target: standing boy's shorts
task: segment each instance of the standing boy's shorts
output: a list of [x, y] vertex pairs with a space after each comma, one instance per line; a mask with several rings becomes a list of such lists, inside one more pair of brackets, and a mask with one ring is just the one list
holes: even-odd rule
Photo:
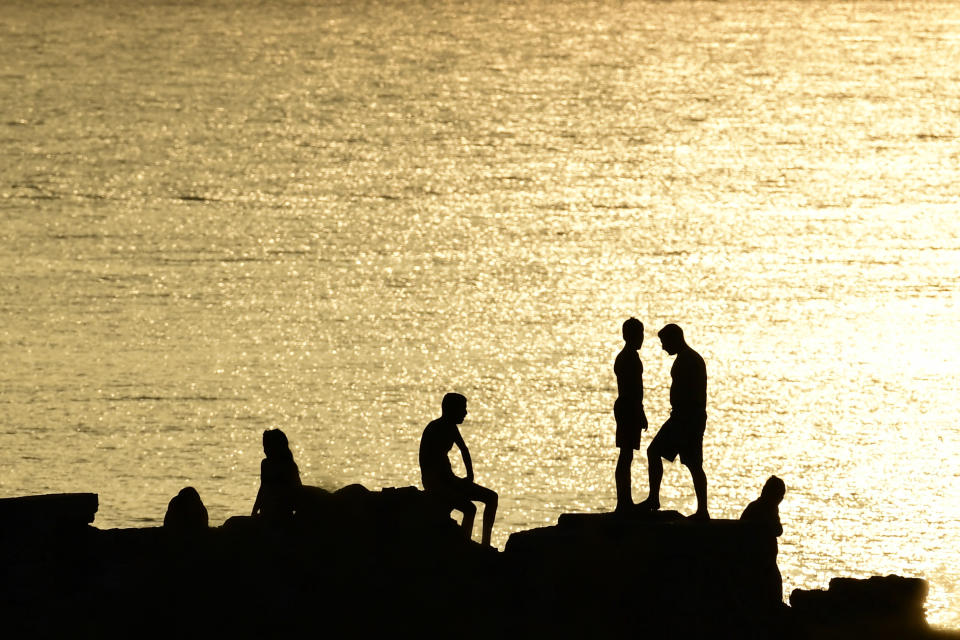
[[617, 398], [614, 405], [614, 412], [616, 423], [616, 447], [621, 448], [628, 448], [636, 450], [640, 449], [641, 436], [643, 428], [643, 406]]

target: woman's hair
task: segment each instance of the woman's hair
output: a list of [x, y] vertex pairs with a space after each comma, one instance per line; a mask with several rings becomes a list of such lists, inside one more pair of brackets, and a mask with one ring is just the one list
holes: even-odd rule
[[289, 448], [288, 440], [284, 432], [279, 429], [268, 429], [263, 432], [263, 446], [265, 454], [269, 458], [279, 457], [280, 458], [293, 459], [292, 453]]

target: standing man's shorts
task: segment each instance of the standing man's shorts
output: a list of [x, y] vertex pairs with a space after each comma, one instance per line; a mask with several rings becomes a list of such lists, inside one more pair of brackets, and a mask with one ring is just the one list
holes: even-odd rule
[[614, 405], [614, 412], [616, 423], [616, 447], [621, 448], [639, 449], [643, 427], [643, 408], [641, 404], [631, 402], [618, 398]]
[[682, 415], [672, 414], [663, 425], [651, 442], [648, 450], [657, 454], [661, 457], [673, 462], [679, 453], [681, 463], [689, 466], [702, 466], [703, 457], [702, 446], [707, 414], [686, 414]]

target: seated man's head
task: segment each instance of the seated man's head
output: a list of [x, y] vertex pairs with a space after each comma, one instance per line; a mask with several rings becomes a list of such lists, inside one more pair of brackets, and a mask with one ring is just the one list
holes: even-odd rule
[[784, 481], [773, 474], [765, 483], [761, 493], [761, 498], [769, 503], [779, 504], [784, 498], [786, 489]]
[[444, 395], [442, 402], [442, 415], [456, 424], [460, 424], [467, 414], [467, 410], [466, 405], [467, 401], [466, 397], [461, 394], [452, 392]]

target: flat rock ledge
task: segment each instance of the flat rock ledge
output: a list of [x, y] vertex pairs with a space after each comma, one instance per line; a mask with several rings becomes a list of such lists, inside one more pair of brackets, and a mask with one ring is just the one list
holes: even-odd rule
[[775, 535], [754, 524], [727, 520], [691, 521], [674, 512], [560, 515], [557, 525], [513, 533], [502, 553], [465, 539], [458, 526], [429, 496], [412, 486], [372, 491], [355, 484], [332, 493], [319, 490], [289, 523], [269, 525], [256, 518], [234, 516], [218, 527], [206, 527], [206, 518], [167, 517], [168, 526], [101, 530], [91, 525], [96, 509], [96, 493], [0, 499], [0, 573], [0, 625], [6, 637], [193, 638], [369, 637], [436, 637], [497, 638], [650, 637], [661, 633], [673, 638], [956, 638], [960, 635], [932, 632], [923, 618], [925, 581], [894, 576], [864, 580], [836, 579], [828, 590], [793, 591], [789, 606], [783, 603]]

